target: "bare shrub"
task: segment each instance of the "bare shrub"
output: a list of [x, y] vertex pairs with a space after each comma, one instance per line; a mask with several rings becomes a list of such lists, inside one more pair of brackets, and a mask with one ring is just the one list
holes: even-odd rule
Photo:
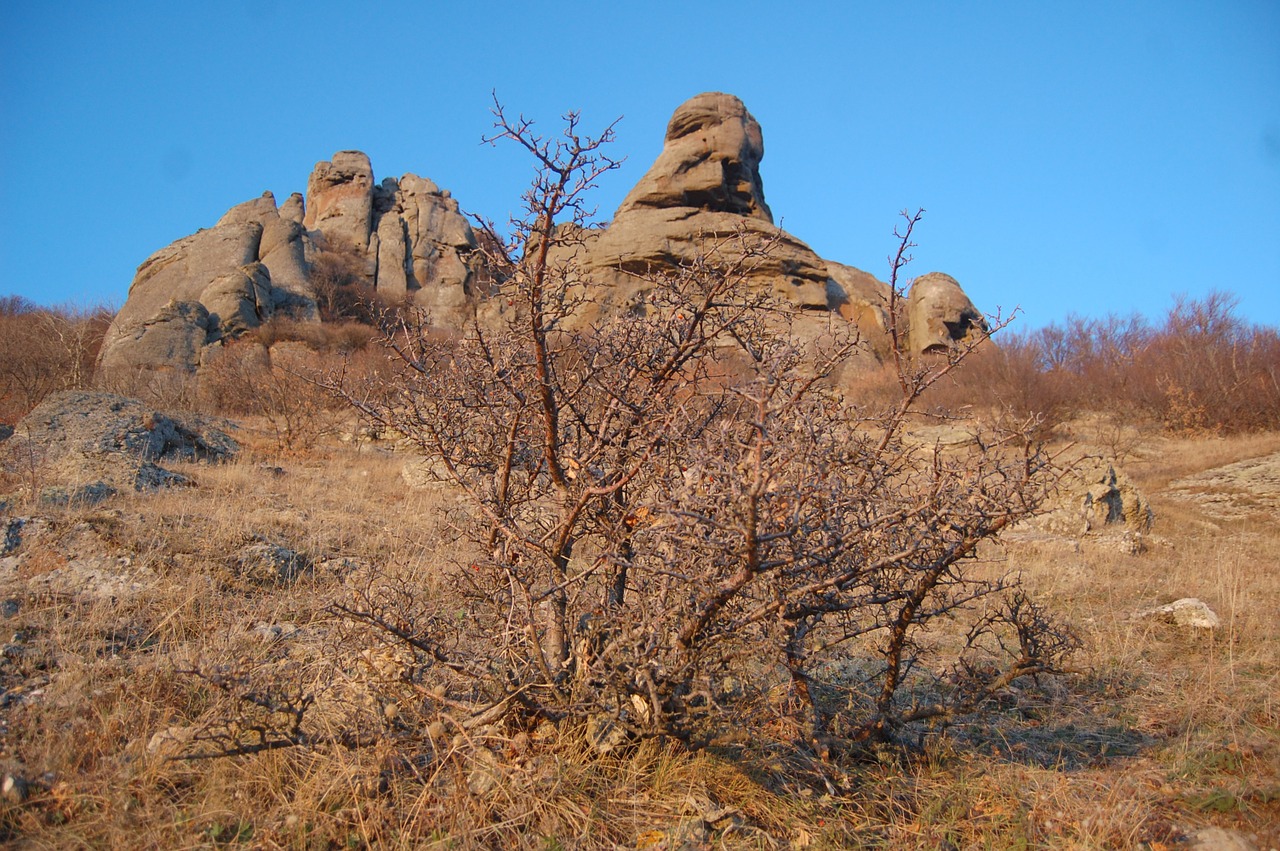
[[310, 450], [324, 437], [333, 433], [342, 420], [343, 408], [317, 381], [327, 370], [334, 368], [333, 359], [342, 362], [340, 357], [318, 353], [299, 343], [280, 343], [269, 349], [249, 336], [225, 345], [202, 366], [199, 377], [200, 395], [205, 408], [229, 415], [262, 417], [271, 428], [278, 449], [289, 452]]
[[1077, 316], [1026, 334], [1003, 335], [998, 346], [979, 352], [953, 373], [953, 379], [932, 390], [927, 402], [940, 411], [955, 412], [968, 405], [993, 405], [1021, 417], [1038, 416], [1047, 430], [1080, 413], [1101, 414], [1113, 428], [1139, 420], [1157, 423], [1174, 432], [1228, 433], [1272, 428], [1280, 419], [1280, 338], [1275, 328], [1251, 325], [1235, 315], [1236, 298], [1215, 291], [1201, 300], [1178, 298], [1161, 324], [1155, 325], [1139, 315], [1088, 318]]
[[351, 321], [373, 326], [379, 325], [389, 313], [393, 314], [403, 306], [392, 303], [376, 290], [372, 283], [367, 260], [353, 250], [343, 247], [329, 247], [318, 251], [312, 261], [309, 278], [321, 319], [325, 323]]
[[1013, 422], [1034, 423], [1037, 436], [1047, 438], [1074, 413], [1078, 400], [1062, 372], [1044, 369], [1042, 341], [1037, 334], [1004, 333], [998, 343], [980, 346], [942, 381], [934, 385], [925, 396], [924, 402], [930, 410], [943, 415], [990, 415]]
[[102, 307], [84, 308], [65, 306], [42, 308], [18, 297], [0, 299], [0, 422], [14, 422], [37, 405], [48, 394], [60, 390], [86, 388], [91, 384], [97, 355], [111, 318], [111, 313]]
[[1182, 431], [1242, 431], [1272, 428], [1280, 421], [1280, 338], [1275, 329], [1249, 325], [1234, 313], [1238, 301], [1227, 293], [1213, 292], [1200, 300], [1179, 297], [1171, 308], [1160, 331], [1143, 354], [1143, 369], [1163, 395], [1157, 402], [1157, 414], [1168, 427]]
[[[1020, 591], [1015, 576], [984, 576], [974, 569], [978, 545], [1039, 506], [1052, 479], [1048, 461], [1024, 432], [988, 436], [960, 453], [908, 442], [904, 429], [924, 392], [970, 355], [978, 340], [925, 363], [910, 364], [891, 326], [899, 397], [883, 412], [849, 405], [827, 379], [859, 349], [852, 335], [816, 350], [802, 348], [786, 330], [787, 307], [744, 284], [772, 245], [746, 233], [729, 236], [680, 268], [646, 277], [645, 310], [570, 333], [566, 324], [592, 296], [572, 264], [553, 263], [551, 249], [581, 238], [585, 193], [616, 163], [602, 152], [613, 132], [583, 137], [573, 113], [561, 138], [545, 138], [497, 108], [497, 136], [525, 147], [541, 167], [513, 236], [490, 262], [502, 274], [499, 294], [512, 308], [505, 326], [444, 343], [423, 333], [425, 319], [384, 340], [401, 367], [392, 392], [373, 397], [352, 383], [335, 385], [364, 414], [414, 441], [441, 482], [461, 494], [465, 508], [454, 515], [456, 566], [430, 590], [398, 580], [389, 572], [334, 606], [369, 652], [394, 657], [397, 676], [384, 686], [421, 711], [398, 722], [426, 737], [440, 712], [460, 732], [498, 721], [579, 721], [640, 736], [666, 735], [697, 745], [751, 720], [746, 707], [779, 684], [790, 694], [787, 713], [810, 745], [894, 740], [909, 726], [977, 709], [1015, 679], [1057, 671], [1076, 640]], [[900, 299], [900, 281], [919, 214], [908, 218], [893, 265], [893, 299]], [[310, 740], [299, 717], [274, 738], [282, 745]], [[945, 641], [938, 629], [954, 620], [963, 625]]]
[[252, 331], [252, 338], [268, 348], [284, 342], [301, 342], [314, 351], [346, 353], [363, 349], [376, 340], [380, 335], [378, 328], [363, 322], [351, 320], [317, 323], [274, 317]]

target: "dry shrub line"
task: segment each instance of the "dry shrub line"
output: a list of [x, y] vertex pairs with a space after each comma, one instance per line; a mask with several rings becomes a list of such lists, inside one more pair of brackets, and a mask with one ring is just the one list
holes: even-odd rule
[[0, 296], [0, 423], [14, 423], [54, 391], [89, 387], [100, 346], [112, 317], [110, 311], [103, 307], [81, 308], [73, 306], [40, 307], [18, 296]]
[[[915, 445], [903, 434], [923, 392], [972, 354], [976, 340], [922, 363], [903, 356], [896, 317], [891, 338], [902, 398], [885, 412], [865, 410], [843, 399], [827, 379], [864, 345], [846, 332], [805, 347], [788, 332], [788, 309], [770, 294], [748, 291], [743, 282], [772, 246], [747, 232], [709, 241], [704, 255], [676, 269], [640, 275], [643, 308], [575, 330], [572, 323], [593, 297], [568, 251], [589, 227], [584, 196], [617, 163], [601, 152], [613, 135], [583, 136], [572, 112], [561, 137], [548, 138], [496, 106], [496, 138], [512, 140], [532, 154], [539, 168], [508, 242], [484, 221], [504, 324], [446, 342], [427, 332], [427, 316], [404, 316], [383, 340], [399, 369], [393, 389], [336, 383], [334, 389], [376, 424], [405, 435], [465, 502], [456, 530], [468, 544], [435, 592], [384, 575], [332, 607], [358, 648], [391, 662], [375, 687], [396, 708], [396, 722], [342, 733], [348, 743], [385, 735], [435, 738], [445, 718], [461, 732], [492, 723], [578, 722], [636, 737], [672, 737], [693, 747], [705, 746], [728, 729], [758, 726], [748, 708], [781, 689], [801, 741], [819, 751], [901, 739], [908, 726], [973, 712], [1015, 679], [1059, 673], [1078, 640], [1021, 591], [1016, 574], [983, 579], [975, 570], [977, 545], [1041, 507], [1056, 479], [1051, 461], [1022, 430], [988, 434], [963, 451]], [[908, 215], [893, 262], [893, 315], [902, 310], [897, 278], [908, 260], [918, 214]], [[314, 742], [302, 729], [308, 706], [296, 701], [275, 741]]]
[[1280, 333], [1276, 328], [1250, 324], [1237, 315], [1238, 300], [1230, 294], [1213, 290], [1200, 300], [1179, 295], [1162, 320], [1154, 324], [1138, 314], [1097, 318], [1075, 316], [1033, 331], [1002, 336], [999, 347], [987, 347], [956, 373], [955, 381], [932, 393], [927, 403], [941, 410], [953, 410], [977, 400], [992, 399], [1015, 416], [1041, 415], [1046, 434], [1080, 414], [1105, 413], [1114, 428], [1136, 422], [1150, 422], [1177, 434], [1223, 434], [1269, 430], [1280, 420]]

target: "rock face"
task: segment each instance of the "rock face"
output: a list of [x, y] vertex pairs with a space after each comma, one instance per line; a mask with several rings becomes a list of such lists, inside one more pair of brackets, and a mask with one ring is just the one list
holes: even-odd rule
[[310, 230], [320, 230], [331, 242], [342, 242], [360, 251], [367, 250], [372, 224], [373, 188], [373, 173], [369, 157], [360, 151], [340, 151], [334, 155], [332, 160], [317, 163], [308, 181], [306, 208], [303, 223]]
[[377, 292], [393, 299], [407, 299], [429, 311], [434, 325], [459, 328], [474, 315], [475, 298], [480, 294], [472, 291], [479, 264], [476, 237], [456, 200], [429, 180], [407, 173], [399, 181], [387, 177], [375, 191], [375, 227], [371, 234], [370, 254], [376, 262], [375, 281]]
[[617, 215], [648, 209], [692, 208], [709, 212], [729, 213], [773, 223], [772, 213], [765, 201], [759, 166], [765, 152], [761, 126], [737, 97], [721, 93], [704, 93], [691, 98], [678, 108], [668, 124], [663, 150], [650, 170], [632, 190], [618, 208]]
[[744, 252], [769, 247], [766, 255], [753, 264], [747, 285], [776, 292], [800, 308], [825, 312], [844, 299], [825, 262], [803, 242], [777, 227], [765, 199], [759, 165], [764, 153], [761, 127], [736, 96], [708, 92], [691, 98], [677, 109], [668, 124], [663, 149], [656, 162], [623, 201], [608, 228], [586, 234], [583, 246], [571, 249], [593, 284], [598, 285], [602, 311], [632, 309], [643, 300], [645, 285], [636, 276], [671, 268], [713, 250], [729, 263], [742, 259]]
[[[703, 93], [678, 106], [668, 125], [662, 152], [647, 173], [624, 199], [608, 228], [583, 234], [583, 244], [562, 250], [562, 255], [572, 253], [598, 291], [595, 295], [602, 312], [634, 310], [644, 302], [645, 284], [637, 278], [650, 271], [667, 269], [713, 250], [729, 263], [742, 258], [744, 252], [768, 246], [766, 256], [752, 262], [746, 285], [779, 295], [799, 309], [798, 333], [819, 333], [833, 312], [853, 323], [880, 354], [887, 346], [889, 286], [864, 270], [820, 258], [808, 245], [776, 226], [765, 196], [759, 167], [765, 153], [761, 127], [739, 98], [723, 93]], [[919, 351], [954, 342], [987, 326], [953, 278], [933, 272], [912, 288], [907, 320], [924, 326]]]
[[[140, 266], [127, 300], [104, 341], [101, 368], [109, 376], [159, 371], [196, 372], [210, 349], [277, 316], [318, 322], [317, 287], [328, 285], [314, 268], [322, 251], [340, 255], [338, 266], [386, 301], [425, 307], [437, 326], [461, 328], [479, 315], [483, 322], [502, 314], [499, 299], [484, 305], [490, 276], [482, 266], [477, 237], [454, 199], [430, 180], [411, 174], [376, 182], [369, 158], [359, 151], [340, 151], [313, 168], [305, 200], [295, 192], [278, 208], [271, 193], [232, 208], [213, 226], [163, 248]], [[761, 126], [737, 97], [721, 93], [703, 93], [678, 106], [668, 125], [661, 155], [623, 201], [608, 228], [580, 231], [581, 244], [558, 249], [564, 261], [571, 253], [590, 296], [579, 321], [645, 309], [648, 276], [713, 253], [729, 264], [751, 255], [746, 286], [779, 295], [798, 309], [792, 327], [801, 337], [822, 335], [835, 315], [855, 324], [879, 355], [887, 349], [889, 286], [863, 270], [820, 258], [808, 245], [775, 225], [764, 192], [760, 166], [765, 151]], [[913, 286], [901, 321], [913, 354], [932, 351], [986, 330], [985, 321], [952, 277], [931, 272]]]
[[232, 208], [215, 226], [179, 240], [153, 255], [140, 266], [126, 301], [105, 336], [100, 363], [102, 371], [111, 378], [123, 378], [150, 371], [192, 372], [200, 365], [205, 348], [255, 327], [278, 312], [313, 321], [317, 318], [316, 305], [308, 284], [307, 253], [313, 249], [300, 223], [280, 216], [271, 193]]

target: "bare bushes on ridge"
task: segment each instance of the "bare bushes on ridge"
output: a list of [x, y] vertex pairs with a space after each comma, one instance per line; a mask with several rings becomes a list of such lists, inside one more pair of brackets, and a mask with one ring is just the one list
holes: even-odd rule
[[1236, 298], [1223, 292], [1212, 292], [1200, 300], [1180, 296], [1158, 325], [1137, 314], [1096, 319], [1075, 316], [1034, 331], [1002, 335], [997, 346], [985, 347], [928, 395], [928, 403], [937, 410], [956, 412], [964, 406], [991, 406], [1019, 417], [1039, 416], [1047, 431], [1082, 413], [1102, 413], [1122, 421], [1144, 420], [1175, 432], [1233, 433], [1274, 428], [1280, 421], [1280, 333], [1275, 328], [1249, 324], [1236, 315]]
[[47, 308], [38, 306], [18, 296], [0, 297], [0, 423], [14, 423], [52, 392], [91, 387], [96, 358], [112, 314], [104, 307], [82, 308], [66, 306]]
[[[290, 337], [276, 338], [271, 324], [263, 336], [249, 335], [223, 345], [201, 368], [198, 379], [201, 408], [227, 415], [260, 417], [265, 421], [278, 448], [287, 452], [312, 450], [322, 438], [335, 434], [347, 420], [348, 407], [322, 385], [327, 378], [341, 374], [351, 381], [378, 387], [388, 379], [387, 360], [380, 350], [372, 348], [315, 349]], [[366, 326], [354, 326], [361, 335], [374, 333]], [[306, 327], [322, 330], [326, 327], [311, 324]], [[260, 340], [264, 338], [272, 340], [270, 348]]]
[[368, 261], [353, 250], [341, 246], [319, 249], [311, 262], [309, 279], [321, 320], [326, 323], [341, 322], [354, 322], [370, 326], [378, 326], [388, 313], [394, 313], [400, 306], [389, 301], [375, 289], [370, 278], [371, 273], [367, 267]]

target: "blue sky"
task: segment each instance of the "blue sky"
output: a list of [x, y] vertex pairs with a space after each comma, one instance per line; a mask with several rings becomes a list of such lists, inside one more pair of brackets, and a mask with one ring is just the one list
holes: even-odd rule
[[279, 200], [304, 189], [314, 162], [351, 147], [370, 154], [377, 178], [414, 171], [453, 191], [465, 209], [501, 219], [515, 207], [529, 173], [516, 149], [481, 146], [492, 92], [551, 131], [566, 109], [579, 109], [590, 128], [622, 116], [615, 152], [629, 157], [596, 196], [605, 218], [656, 157], [671, 110], [694, 93], [718, 89], [739, 95], [764, 127], [766, 198], [782, 225], [824, 256], [885, 276], [898, 210], [926, 207], [913, 273], [943, 270], [955, 276], [982, 310], [1023, 308], [1025, 329], [1077, 314], [1163, 313], [1177, 293], [1235, 292], [1246, 319], [1280, 326], [1280, 4], [1274, 0], [1049, 3], [691, 2], [389, 3], [277, 2], [125, 3], [10, 0], [0, 10], [0, 290], [44, 303], [122, 303], [137, 264], [173, 240], [214, 223], [228, 207], [271, 189]]

